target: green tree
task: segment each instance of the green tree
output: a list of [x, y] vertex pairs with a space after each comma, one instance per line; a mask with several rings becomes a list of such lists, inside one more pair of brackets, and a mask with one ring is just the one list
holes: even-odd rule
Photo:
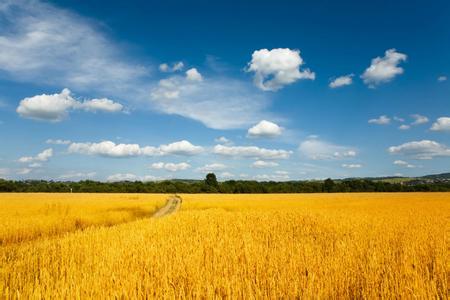
[[333, 191], [335, 184], [333, 180], [329, 178], [325, 180], [323, 184], [323, 190], [324, 192], [328, 192], [329, 193]]
[[206, 186], [212, 191], [217, 191], [219, 187], [219, 185], [215, 174], [213, 173], [209, 173], [206, 175], [205, 182]]

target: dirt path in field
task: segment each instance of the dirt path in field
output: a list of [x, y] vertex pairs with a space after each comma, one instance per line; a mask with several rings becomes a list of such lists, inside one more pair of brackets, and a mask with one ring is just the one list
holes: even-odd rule
[[162, 207], [158, 210], [151, 216], [154, 218], [160, 218], [174, 213], [180, 209], [182, 201], [182, 198], [176, 195], [168, 198], [166, 205]]

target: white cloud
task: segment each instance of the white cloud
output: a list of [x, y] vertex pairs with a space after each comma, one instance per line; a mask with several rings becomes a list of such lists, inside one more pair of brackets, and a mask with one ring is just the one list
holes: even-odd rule
[[443, 82], [447, 80], [447, 76], [439, 76], [437, 80], [440, 82]]
[[276, 174], [260, 174], [253, 177], [255, 180], [260, 181], [285, 181], [290, 180], [290, 177], [287, 172], [279, 171], [278, 171], [274, 173]]
[[430, 121], [429, 120], [427, 117], [417, 114], [414, 114], [410, 116], [415, 120], [410, 124], [413, 125], [419, 125], [424, 124]]
[[145, 182], [152, 181], [159, 181], [168, 179], [171, 177], [159, 177], [150, 175], [140, 176], [130, 173], [119, 173], [108, 176], [106, 180], [109, 182], [131, 181], [141, 181]]
[[332, 160], [349, 158], [357, 156], [356, 150], [349, 147], [337, 145], [332, 144], [325, 141], [320, 140], [316, 138], [310, 138], [300, 144], [299, 149], [300, 153], [304, 155], [306, 158], [314, 160]]
[[192, 81], [202, 81], [203, 79], [202, 75], [198, 72], [196, 68], [192, 68], [186, 71], [186, 79]]
[[304, 63], [299, 50], [292, 50], [288, 48], [278, 48], [273, 50], [263, 49], [257, 50], [253, 52], [251, 62], [248, 63], [247, 72], [255, 72], [254, 79], [254, 84], [263, 91], [275, 91], [300, 79], [315, 79], [315, 73], [307, 69], [301, 71], [300, 68]]
[[49, 139], [45, 142], [48, 144], [61, 145], [67, 145], [71, 143], [71, 141], [70, 140], [54, 139]]
[[60, 121], [67, 117], [68, 111], [76, 106], [78, 102], [70, 96], [70, 90], [64, 89], [61, 93], [57, 94], [50, 95], [44, 94], [35, 96], [21, 100], [19, 105], [16, 110], [19, 115], [23, 117], [41, 120], [53, 121], [55, 122]]
[[29, 168], [38, 168], [42, 167], [42, 164], [37, 162], [33, 162], [35, 163], [31, 163], [29, 166]]
[[[37, 1], [18, 0], [7, 2], [0, 11], [0, 18], [3, 22], [0, 31], [0, 72], [7, 74], [11, 80], [51, 86], [66, 86], [77, 91], [94, 93], [110, 99], [120, 99], [122, 103], [133, 103], [133, 107], [149, 109], [167, 114], [174, 114], [199, 121], [213, 129], [245, 128], [264, 118], [273, 118], [271, 114], [264, 112], [271, 100], [268, 96], [257, 93], [251, 84], [241, 80], [237, 80], [221, 75], [201, 81], [188, 80], [186, 76], [178, 75], [155, 83], [149, 71], [153, 66], [143, 67], [147, 62], [139, 63], [134, 55], [128, 55], [129, 51], [110, 39], [101, 31], [102, 25], [81, 17], [67, 10], [60, 9], [50, 4]], [[65, 117], [64, 110], [50, 116], [50, 120], [59, 120]], [[181, 70], [181, 63], [175, 63], [172, 68]], [[45, 119], [49, 119], [43, 111]]]
[[69, 11], [57, 8], [47, 3], [36, 1], [17, 0], [7, 2], [0, 11], [0, 16], [5, 26], [0, 27], [0, 69], [8, 73], [13, 77], [21, 81], [73, 87], [86, 90], [91, 88], [116, 93], [127, 89], [147, 74], [147, 70], [141, 66], [124, 59], [125, 51], [121, 51], [100, 32], [100, 26]]
[[351, 169], [360, 168], [363, 166], [360, 164], [342, 164], [341, 166], [344, 168]]
[[166, 79], [160, 80], [158, 84], [152, 88], [150, 95], [153, 107], [157, 110], [165, 113], [178, 115], [196, 120], [201, 122], [209, 128], [218, 129], [223, 129], [242, 128], [260, 120], [264, 115], [263, 110], [267, 107], [269, 102], [267, 97], [256, 92], [252, 87], [237, 80], [226, 78], [206, 79], [199, 81], [188, 80], [186, 77], [178, 76], [173, 76]]
[[232, 145], [233, 143], [233, 142], [225, 137], [221, 136], [222, 137], [219, 137], [213, 140], [217, 143], [219, 143], [225, 145]]
[[82, 109], [86, 111], [94, 112], [98, 111], [109, 112], [117, 112], [123, 109], [122, 105], [106, 98], [89, 100], [82, 102], [78, 101], [71, 96], [71, 91], [66, 88], [61, 91], [63, 92], [50, 95], [44, 94], [26, 98], [20, 101], [20, 103], [16, 110], [18, 114], [22, 117], [53, 122], [61, 121], [66, 118], [70, 110]]
[[[126, 157], [142, 155], [143, 150], [141, 148], [138, 144], [116, 144], [111, 141], [103, 141], [98, 143], [71, 143], [68, 149], [68, 153], [76, 153], [88, 155], [97, 155], [111, 157]], [[156, 150], [154, 155], [159, 154]]]
[[450, 132], [450, 117], [440, 117], [433, 123], [431, 128], [430, 129], [430, 130], [437, 131], [446, 131]]
[[183, 162], [179, 163], [167, 163], [159, 162], [157, 163], [153, 163], [151, 166], [152, 169], [158, 169], [156, 170], [162, 169], [173, 172], [184, 170], [185, 170], [191, 167], [188, 163]]
[[330, 82], [329, 87], [334, 89], [335, 88], [346, 86], [352, 84], [352, 76], [353, 78], [354, 74], [349, 74], [347, 75], [341, 76], [336, 78], [332, 81]]
[[264, 120], [260, 121], [260, 122], [249, 129], [248, 128], [248, 132], [247, 136], [256, 138], [261, 137], [271, 138], [276, 137], [282, 134], [283, 128], [276, 124], [272, 122]]
[[181, 140], [183, 141], [176, 142], [166, 145], [162, 145], [159, 147], [164, 154], [185, 155], [195, 155], [201, 153], [204, 149], [200, 146], [196, 146], [185, 140]]
[[411, 126], [409, 125], [403, 124], [399, 126], [398, 129], [402, 130], [406, 130], [410, 129]]
[[26, 175], [32, 172], [32, 169], [30, 168], [24, 168], [17, 170], [16, 174], [17, 173], [19, 175]]
[[93, 177], [96, 175], [96, 172], [86, 172], [88, 173], [80, 172], [70, 172], [59, 176], [59, 179], [65, 180], [76, 179], [92, 178]]
[[378, 118], [370, 119], [368, 122], [368, 123], [381, 125], [385, 125], [390, 124], [391, 119], [385, 115], [383, 115]]
[[218, 175], [222, 178], [230, 178], [234, 177], [234, 174], [233, 174], [229, 172], [223, 172]]
[[404, 71], [402, 67], [399, 67], [399, 64], [407, 59], [407, 55], [397, 52], [396, 49], [390, 49], [385, 52], [385, 57], [377, 57], [371, 60], [371, 64], [365, 71], [361, 76], [365, 84], [373, 88], [377, 85], [387, 82], [391, 81], [394, 77], [403, 73]]
[[292, 153], [292, 151], [260, 148], [255, 146], [232, 146], [216, 145], [213, 150], [213, 153], [224, 156], [243, 158], [252, 157], [250, 158], [273, 159], [287, 159]]
[[7, 168], [0, 168], [0, 178], [4, 178], [8, 176], [10, 174], [10, 170]]
[[279, 164], [275, 162], [269, 161], [269, 162], [261, 160], [258, 160], [252, 163], [252, 167], [257, 168], [264, 168], [275, 167], [279, 166]]
[[85, 101], [79, 106], [83, 109], [90, 112], [102, 111], [103, 112], [119, 112], [123, 110], [123, 105], [106, 98], [103, 98], [99, 99], [94, 99]]
[[137, 144], [117, 144], [111, 141], [104, 141], [97, 143], [71, 143], [68, 148], [68, 152], [89, 155], [97, 155], [109, 157], [121, 157], [146, 156], [177, 155], [184, 155], [186, 156], [198, 154], [202, 152], [203, 148], [199, 146], [196, 146], [185, 140], [157, 147], [149, 146], [142, 147]]
[[22, 157], [18, 159], [18, 162], [25, 163], [41, 162], [45, 162], [49, 160], [53, 155], [53, 149], [51, 148], [49, 148], [44, 150], [35, 156], [34, 157], [30, 156], [28, 156]]
[[202, 167], [198, 168], [197, 171], [204, 173], [212, 172], [216, 171], [220, 171], [226, 169], [227, 167], [226, 165], [219, 163], [213, 163], [211, 164], [207, 164]]
[[401, 160], [396, 160], [392, 163], [395, 165], [396, 165], [408, 168], [415, 168], [416, 166], [405, 161]]
[[111, 182], [128, 181], [136, 181], [140, 180], [139, 176], [129, 173], [116, 173], [118, 174], [114, 174], [107, 177], [107, 181]]
[[410, 156], [416, 159], [431, 159], [435, 157], [443, 157], [450, 156], [450, 148], [443, 144], [434, 141], [428, 140], [423, 140], [421, 141], [415, 141], [409, 142], [396, 146], [392, 146], [388, 148], [388, 152], [392, 154], [397, 154]]
[[172, 64], [172, 66], [169, 66], [169, 64], [165, 63], [159, 65], [159, 70], [162, 72], [174, 72], [182, 70], [184, 67], [184, 63], [180, 61]]

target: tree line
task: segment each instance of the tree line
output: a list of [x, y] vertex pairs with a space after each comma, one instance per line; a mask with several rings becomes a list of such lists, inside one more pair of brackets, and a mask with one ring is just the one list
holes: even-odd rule
[[231, 180], [222, 182], [218, 182], [214, 174], [210, 172], [203, 181], [200, 180], [196, 181], [170, 180], [155, 182], [128, 181], [116, 182], [103, 182], [88, 180], [73, 182], [68, 182], [37, 180], [16, 181], [0, 179], [0, 192], [63, 192], [86, 193], [320, 193], [324, 192], [328, 193], [339, 192], [427, 192], [450, 191], [450, 182], [411, 184], [403, 183], [405, 184], [360, 179], [338, 180], [327, 179], [323, 181], [298, 181], [276, 182], [272, 181], [262, 182], [246, 180]]

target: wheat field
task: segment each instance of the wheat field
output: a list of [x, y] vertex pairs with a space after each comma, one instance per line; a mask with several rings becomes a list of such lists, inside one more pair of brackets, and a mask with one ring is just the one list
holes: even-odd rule
[[361, 193], [357, 194], [298, 194], [232, 195], [196, 194], [182, 195], [182, 208], [175, 214], [157, 219], [150, 218], [151, 214], [164, 203], [168, 195], [87, 194], [0, 194], [1, 213], [0, 230], [0, 298], [259, 298], [312, 298], [316, 299], [391, 298], [449, 298], [450, 244], [450, 193]]

